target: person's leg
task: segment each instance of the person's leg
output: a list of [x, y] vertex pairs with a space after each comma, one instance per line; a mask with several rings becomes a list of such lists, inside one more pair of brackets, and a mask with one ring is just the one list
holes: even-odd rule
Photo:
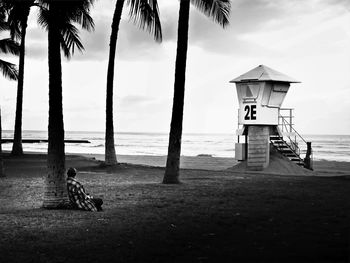
[[91, 199], [92, 201], [95, 205], [98, 211], [102, 211], [102, 208], [103, 200], [99, 198], [93, 198]]

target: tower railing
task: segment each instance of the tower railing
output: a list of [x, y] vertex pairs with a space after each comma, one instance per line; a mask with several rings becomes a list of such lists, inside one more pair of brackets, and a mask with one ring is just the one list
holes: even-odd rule
[[[278, 127], [283, 134], [285, 134], [288, 139], [288, 142], [291, 148], [300, 156], [302, 151], [304, 155], [305, 154], [304, 162], [307, 167], [306, 168], [312, 169], [313, 157], [312, 149], [311, 146], [311, 142], [307, 142], [296, 130], [293, 126], [294, 126], [293, 121], [294, 117], [293, 112], [294, 109], [290, 108], [280, 108], [279, 111]], [[302, 142], [303, 146], [301, 151], [299, 144]]]
[[[312, 170], [313, 162], [313, 152], [311, 146], [311, 142], [307, 142], [294, 128], [294, 121], [293, 108], [280, 108], [278, 115], [278, 131], [280, 132], [279, 137], [286, 142], [287, 146], [296, 154], [297, 154], [304, 164], [305, 168]], [[237, 126], [238, 130], [244, 128], [244, 125], [239, 122], [239, 109], [237, 117], [238, 117]], [[240, 143], [240, 135], [238, 135], [237, 142]], [[247, 143], [247, 138], [245, 135], [245, 143]], [[301, 157], [301, 154], [303, 154], [304, 158]]]

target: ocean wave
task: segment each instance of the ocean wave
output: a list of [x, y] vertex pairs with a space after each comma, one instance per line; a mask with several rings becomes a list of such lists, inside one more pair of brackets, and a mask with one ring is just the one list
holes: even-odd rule
[[[182, 147], [182, 155], [189, 156], [196, 156], [201, 154], [210, 155], [217, 157], [234, 157], [236, 137], [231, 134], [183, 134]], [[166, 155], [168, 144], [168, 134], [156, 133], [118, 133], [116, 136], [116, 142], [115, 146], [118, 154], [124, 154], [131, 155], [135, 154], [150, 155]], [[350, 136], [310, 136], [304, 137], [312, 143], [314, 157], [316, 160], [321, 159], [346, 161], [350, 161]], [[66, 143], [66, 153], [81, 153], [104, 154], [104, 149], [105, 143], [104, 132], [66, 132], [66, 139], [82, 139], [89, 140], [91, 144]], [[24, 143], [23, 147], [25, 151], [36, 151], [43, 152], [47, 151], [47, 143], [38, 143], [32, 144]], [[39, 131], [23, 131], [23, 138], [47, 138], [47, 132]], [[3, 138], [13, 138], [13, 131], [5, 131]], [[2, 145], [4, 150], [11, 150], [13, 143], [5, 143]], [[300, 143], [302, 156], [305, 156], [305, 148], [303, 143]]]
[[91, 145], [89, 146], [95, 148], [100, 147], [105, 147], [105, 144], [99, 144], [97, 145]]

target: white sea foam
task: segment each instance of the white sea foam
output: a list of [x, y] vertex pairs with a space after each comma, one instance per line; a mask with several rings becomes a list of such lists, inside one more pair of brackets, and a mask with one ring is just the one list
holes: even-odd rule
[[[214, 157], [229, 157], [234, 158], [234, 149], [237, 138], [234, 134], [184, 134], [182, 140], [182, 149], [181, 154], [185, 156], [210, 155]], [[115, 135], [116, 150], [118, 154], [133, 155], [167, 155], [168, 134], [158, 133], [119, 133]], [[345, 161], [350, 162], [350, 135], [305, 135], [304, 137], [307, 141], [311, 141], [314, 153], [314, 160], [324, 160]], [[67, 153], [81, 153], [104, 154], [104, 132], [65, 132], [66, 139], [85, 140], [89, 140], [90, 144], [78, 143], [67, 143], [65, 148]], [[43, 152], [47, 152], [47, 143], [23, 143], [24, 151]], [[23, 131], [23, 139], [47, 139], [47, 132], [43, 131]], [[3, 131], [3, 138], [13, 138], [13, 131]], [[11, 150], [12, 144], [8, 143], [2, 145], [4, 150]], [[305, 147], [301, 147], [302, 153], [305, 152]], [[298, 145], [303, 146], [302, 141]]]

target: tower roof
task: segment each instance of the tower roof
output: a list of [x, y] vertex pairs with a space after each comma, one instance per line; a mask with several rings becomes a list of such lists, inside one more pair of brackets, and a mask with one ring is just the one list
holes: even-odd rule
[[300, 81], [298, 81], [282, 73], [268, 67], [264, 65], [259, 65], [259, 66], [251, 70], [244, 74], [243, 74], [229, 82], [233, 83], [251, 81], [275, 81], [293, 83], [300, 83]]

